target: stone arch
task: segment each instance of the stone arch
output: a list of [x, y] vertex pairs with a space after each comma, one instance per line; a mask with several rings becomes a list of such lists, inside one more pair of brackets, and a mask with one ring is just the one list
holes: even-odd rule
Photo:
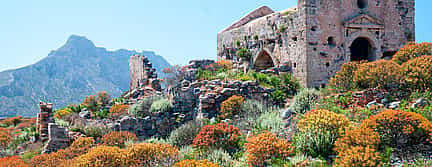
[[272, 57], [269, 53], [269, 52], [265, 50], [261, 50], [256, 57], [254, 61], [254, 69], [258, 71], [265, 70], [270, 68], [275, 67], [275, 62], [274, 62]]
[[378, 40], [372, 35], [368, 33], [356, 33], [352, 35], [351, 34], [350, 41], [347, 46], [347, 50], [350, 54], [348, 56], [350, 61], [357, 61], [361, 60], [374, 61], [379, 57], [377, 53], [380, 51], [377, 49], [379, 44]]

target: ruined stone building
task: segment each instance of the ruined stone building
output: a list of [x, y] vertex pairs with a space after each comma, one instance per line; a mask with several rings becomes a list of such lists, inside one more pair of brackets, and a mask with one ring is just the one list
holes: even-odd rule
[[390, 57], [408, 41], [415, 39], [414, 8], [415, 0], [298, 0], [298, 6], [279, 12], [275, 12], [265, 6], [257, 9], [233, 24], [218, 34], [217, 38], [218, 44], [217, 49], [218, 59], [228, 59], [240, 63], [235, 53], [241, 48], [247, 48], [251, 57], [248, 63], [243, 64], [258, 71], [274, 67], [290, 66], [294, 75], [300, 79], [303, 84], [309, 87], [319, 87], [325, 85], [332, 76], [340, 69], [342, 64], [350, 61], [363, 60], [373, 61], [379, 59]]

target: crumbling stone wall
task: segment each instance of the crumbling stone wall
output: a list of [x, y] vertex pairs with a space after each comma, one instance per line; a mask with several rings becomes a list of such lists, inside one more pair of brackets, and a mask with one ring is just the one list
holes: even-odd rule
[[[325, 85], [328, 81], [340, 68], [343, 63], [356, 59], [357, 53], [352, 53], [353, 49], [358, 47], [362, 50], [366, 50], [363, 59], [371, 61], [390, 57], [408, 41], [415, 40], [414, 8], [415, 0], [298, 0], [298, 6], [286, 10], [257, 17], [266, 12], [260, 10], [270, 11], [266, 7], [262, 7], [253, 12], [223, 31], [218, 33], [217, 44], [218, 59], [228, 59], [237, 62], [239, 68], [246, 66], [251, 69], [258, 67], [269, 67], [261, 63], [272, 64], [276, 67], [286, 64], [291, 64], [293, 74], [300, 79], [303, 85], [310, 87], [319, 87]], [[235, 53], [241, 48], [247, 48], [252, 57], [249, 63], [240, 62]], [[358, 46], [355, 40], [362, 39], [367, 42]], [[266, 54], [269, 58], [261, 57]]]
[[130, 99], [132, 104], [146, 96], [154, 95], [162, 90], [160, 80], [158, 79], [156, 69], [152, 68], [152, 64], [147, 57], [140, 55], [134, 55], [130, 57], [129, 67], [130, 71], [130, 90], [122, 96], [126, 99]]
[[54, 122], [53, 118], [52, 117], [53, 113], [52, 108], [53, 110], [53, 104], [51, 103], [39, 102], [39, 105], [40, 111], [37, 115], [37, 123], [36, 127], [39, 134], [40, 139], [44, 142], [48, 140], [49, 138], [49, 124]]
[[47, 153], [56, 152], [57, 150], [64, 149], [68, 147], [70, 143], [70, 139], [69, 136], [68, 131], [66, 128], [62, 127], [59, 126], [54, 123], [49, 123], [48, 128], [48, 141], [44, 147], [42, 151], [42, 153]]
[[152, 67], [152, 63], [148, 60], [148, 58], [142, 55], [134, 55], [130, 57], [129, 65], [130, 73], [130, 90], [153, 84], [156, 84], [153, 82], [156, 82], [157, 76], [156, 70]]

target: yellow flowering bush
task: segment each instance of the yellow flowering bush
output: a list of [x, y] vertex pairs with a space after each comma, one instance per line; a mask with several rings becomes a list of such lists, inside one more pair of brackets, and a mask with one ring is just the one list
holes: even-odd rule
[[122, 132], [116, 131], [114, 131], [104, 135], [101, 140], [103, 144], [107, 145], [108, 146], [116, 146], [121, 148], [125, 147], [125, 143], [128, 141], [135, 141], [139, 139], [137, 137], [135, 133], [124, 131], [120, 131]]
[[264, 165], [266, 160], [273, 160], [274, 158], [282, 160], [286, 159], [289, 156], [293, 154], [294, 148], [287, 140], [279, 138], [275, 135], [269, 132], [266, 132], [247, 138], [247, 142], [245, 146], [247, 154], [247, 159], [248, 163], [252, 166], [260, 166]]
[[84, 166], [99, 167], [114, 166], [119, 167], [130, 166], [127, 163], [126, 151], [121, 149], [117, 147], [105, 146], [101, 145], [103, 146], [99, 146], [92, 149], [87, 153], [80, 156], [72, 160], [72, 166], [76, 166], [79, 167]]
[[321, 110], [313, 110], [306, 113], [303, 118], [299, 120], [298, 125], [297, 125], [300, 131], [304, 132], [309, 131], [328, 131], [337, 134], [341, 133], [347, 127], [351, 126], [351, 122], [349, 120], [346, 116], [329, 111], [320, 109]]
[[184, 160], [176, 163], [173, 167], [219, 167], [219, 165], [218, 165], [207, 160], [208, 159], [202, 160], [191, 160], [187, 159], [189, 160]]
[[135, 144], [127, 148], [127, 157], [130, 165], [133, 166], [151, 166], [157, 164], [163, 166], [168, 166], [175, 161], [180, 150], [176, 147], [168, 144], [158, 143], [138, 143], [140, 144]]
[[354, 74], [353, 81], [361, 88], [392, 88], [397, 86], [401, 80], [402, 69], [398, 64], [393, 61], [387, 60], [378, 60], [378, 61], [367, 63], [360, 64], [358, 70]]
[[56, 118], [61, 119], [66, 116], [70, 116], [68, 115], [73, 114], [71, 113], [73, 112], [68, 109], [63, 109], [55, 111], [54, 116]]

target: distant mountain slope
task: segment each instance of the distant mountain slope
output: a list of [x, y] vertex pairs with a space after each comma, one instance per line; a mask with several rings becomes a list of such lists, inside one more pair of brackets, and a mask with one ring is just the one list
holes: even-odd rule
[[152, 52], [147, 51], [139, 52], [122, 49], [115, 51], [108, 51], [104, 48], [97, 47], [89, 40], [83, 37], [73, 35], [68, 40], [65, 45], [56, 50], [51, 52], [46, 58], [32, 65], [18, 69], [0, 72], [0, 117], [17, 115], [28, 116], [35, 116], [38, 111], [37, 103], [41, 100], [54, 103], [56, 108], [65, 106], [72, 103], [80, 103], [85, 96], [104, 90], [113, 96], [118, 96], [125, 91], [129, 89], [129, 57], [134, 54], [142, 54], [147, 56], [160, 75], [162, 69], [171, 65], [162, 57]]

